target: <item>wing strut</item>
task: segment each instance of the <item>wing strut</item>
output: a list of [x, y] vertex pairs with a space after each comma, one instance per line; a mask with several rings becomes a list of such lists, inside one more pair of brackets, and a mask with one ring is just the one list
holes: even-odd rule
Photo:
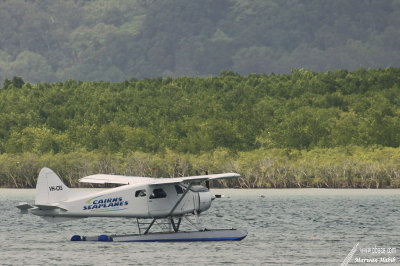
[[190, 183], [186, 190], [182, 195], [174, 206], [168, 214], [167, 216], [171, 216], [173, 212], [179, 204], [183, 199], [192, 186], [193, 184], [194, 183]]

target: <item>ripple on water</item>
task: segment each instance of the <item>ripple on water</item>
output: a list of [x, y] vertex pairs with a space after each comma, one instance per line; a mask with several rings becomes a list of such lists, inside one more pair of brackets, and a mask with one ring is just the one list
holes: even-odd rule
[[131, 233], [137, 230], [134, 221], [123, 219], [111, 219], [101, 218], [85, 219], [59, 224], [52, 224], [32, 215], [21, 216], [14, 206], [23, 201], [33, 202], [34, 190], [14, 190], [0, 189], [0, 211], [2, 215], [0, 222], [0, 237], [2, 244], [0, 259], [3, 264], [36, 265], [48, 264], [55, 265], [108, 265], [112, 264], [135, 265], [161, 264], [166, 265], [184, 264], [189, 265], [221, 264], [252, 265], [293, 265], [298, 264], [321, 265], [339, 265], [357, 242], [364, 246], [382, 245], [386, 247], [399, 247], [400, 218], [398, 219], [398, 202], [400, 190], [335, 190], [319, 189], [233, 190], [214, 190], [214, 194], [222, 194], [226, 197], [215, 200], [210, 210], [201, 218], [206, 228], [241, 228], [248, 231], [248, 236], [243, 241], [237, 242], [171, 243], [105, 243], [87, 242], [77, 243], [68, 241], [73, 234], [92, 235], [107, 233]]

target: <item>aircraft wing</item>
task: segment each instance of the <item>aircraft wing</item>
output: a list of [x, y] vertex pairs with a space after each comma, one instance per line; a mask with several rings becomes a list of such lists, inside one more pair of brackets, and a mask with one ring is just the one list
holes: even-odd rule
[[153, 178], [153, 180], [148, 184], [150, 185], [169, 184], [185, 182], [191, 183], [196, 182], [198, 182], [210, 180], [227, 179], [236, 178], [240, 177], [240, 174], [234, 173], [225, 173], [221, 174], [215, 174], [205, 175], [193, 176], [174, 178]]
[[106, 184], [119, 184], [126, 185], [133, 184], [148, 183], [152, 181], [149, 181], [155, 178], [144, 177], [126, 176], [118, 175], [98, 174], [94, 174], [96, 175], [92, 175], [84, 177], [80, 179], [79, 178], [79, 182], [85, 183]]
[[208, 178], [201, 176], [191, 176], [189, 177], [171, 178], [154, 178], [154, 180], [148, 185], [150, 185], [169, 184], [187, 182], [199, 182], [204, 180], [208, 180]]
[[189, 178], [200, 177], [204, 177], [209, 180], [227, 179], [237, 178], [240, 177], [240, 174], [236, 173], [224, 173], [222, 174], [215, 174], [205, 175], [189, 177]]
[[124, 185], [143, 184], [156, 185], [161, 184], [165, 184], [180, 183], [186, 181], [197, 182], [209, 179], [204, 177], [199, 176], [178, 178], [161, 178], [139, 177], [129, 176], [113, 175], [99, 174], [95, 174], [79, 179], [79, 182], [85, 183], [104, 184], [119, 184]]
[[228, 179], [240, 177], [240, 175], [236, 173], [224, 173], [222, 174], [218, 174], [204, 175], [184, 177], [172, 178], [158, 178], [142, 177], [128, 176], [116, 175], [98, 174], [92, 175], [79, 179], [79, 182], [87, 183], [104, 184], [120, 184], [124, 185], [143, 184], [153, 185], [168, 184], [187, 182], [191, 183], [209, 180]]
[[223, 174], [204, 175], [190, 176], [181, 177], [167, 178], [153, 178], [153, 180], [149, 185], [171, 184], [178, 183], [187, 182], [189, 183], [198, 182], [210, 180], [227, 179], [236, 178], [240, 177], [240, 175], [236, 173], [225, 173]]

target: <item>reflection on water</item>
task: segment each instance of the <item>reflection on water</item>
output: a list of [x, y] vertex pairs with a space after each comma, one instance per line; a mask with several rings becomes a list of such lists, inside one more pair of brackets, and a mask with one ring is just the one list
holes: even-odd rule
[[400, 252], [399, 242], [400, 224], [398, 213], [400, 190], [339, 190], [317, 189], [247, 190], [211, 190], [216, 194], [221, 194], [226, 197], [215, 200], [210, 210], [202, 216], [203, 225], [208, 228], [240, 228], [249, 231], [247, 238], [240, 242], [167, 243], [133, 243], [69, 242], [70, 237], [75, 234], [84, 235], [92, 235], [116, 233], [137, 233], [136, 220], [121, 218], [90, 218], [58, 224], [49, 223], [39, 217], [31, 215], [21, 215], [15, 207], [21, 201], [33, 202], [35, 190], [22, 190], [0, 189], [0, 209], [2, 217], [0, 221], [0, 237], [1, 243], [0, 262], [6, 264], [37, 264], [104, 265], [117, 264], [146, 265], [151, 264], [170, 265], [174, 264], [197, 265], [212, 264], [261, 265], [293, 265], [298, 264], [321, 265], [339, 265], [358, 242], [360, 247], [352, 259], [350, 265], [356, 263], [356, 259], [379, 258], [371, 254], [361, 254], [361, 248], [375, 247], [396, 249]]

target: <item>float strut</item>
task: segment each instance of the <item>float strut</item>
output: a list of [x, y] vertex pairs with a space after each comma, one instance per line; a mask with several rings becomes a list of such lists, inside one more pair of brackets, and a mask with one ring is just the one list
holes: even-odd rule
[[149, 231], [152, 226], [156, 220], [155, 217], [148, 227], [144, 233], [146, 235]]
[[180, 225], [182, 218], [179, 218], [178, 221], [177, 226], [175, 223], [172, 217], [170, 219], [172, 227], [173, 227], [174, 231], [174, 232], [178, 232], [179, 230]]

